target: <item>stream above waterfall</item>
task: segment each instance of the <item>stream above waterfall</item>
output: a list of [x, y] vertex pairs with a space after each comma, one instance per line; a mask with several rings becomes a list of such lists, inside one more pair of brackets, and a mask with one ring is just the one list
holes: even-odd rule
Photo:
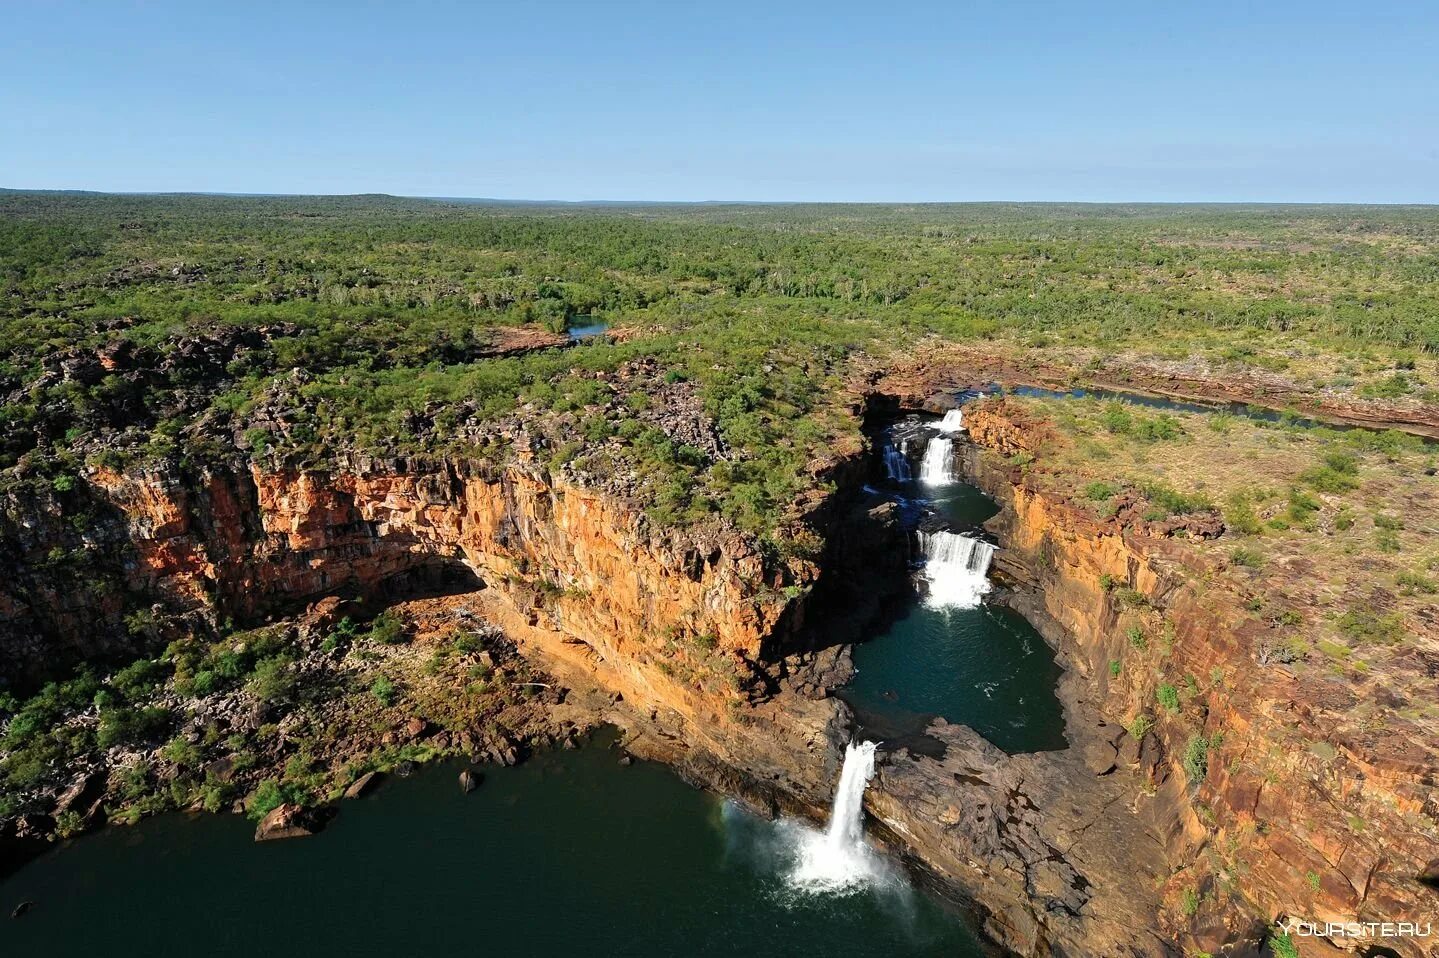
[[[915, 594], [900, 603], [852, 653], [857, 675], [840, 694], [855, 710], [867, 735], [892, 740], [917, 736], [935, 716], [970, 726], [998, 747], [1012, 753], [1066, 748], [1062, 708], [1054, 691], [1061, 672], [1047, 643], [1020, 614], [981, 601], [990, 587], [985, 573], [993, 548], [980, 527], [999, 510], [990, 499], [957, 476], [953, 460], [954, 431], [961, 417], [909, 417], [888, 428], [882, 440], [884, 477], [867, 488], [873, 502], [895, 501], [915, 543]], [[891, 450], [927, 466], [932, 481], [909, 477], [898, 467]]]

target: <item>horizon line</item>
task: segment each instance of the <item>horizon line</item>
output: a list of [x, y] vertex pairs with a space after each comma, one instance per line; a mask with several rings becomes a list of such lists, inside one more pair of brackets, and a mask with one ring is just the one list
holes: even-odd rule
[[285, 199], [338, 199], [371, 197], [388, 199], [485, 204], [600, 206], [799, 206], [934, 206], [957, 205], [1196, 206], [1438, 207], [1439, 201], [1207, 199], [1181, 200], [1132, 199], [1089, 200], [1077, 199], [973, 199], [909, 200], [893, 199], [871, 200], [832, 199], [639, 199], [593, 198], [580, 199], [472, 196], [449, 194], [412, 194], [375, 191], [322, 193], [212, 190], [114, 190], [79, 188], [0, 187], [0, 194], [54, 194], [129, 197], [195, 197]]

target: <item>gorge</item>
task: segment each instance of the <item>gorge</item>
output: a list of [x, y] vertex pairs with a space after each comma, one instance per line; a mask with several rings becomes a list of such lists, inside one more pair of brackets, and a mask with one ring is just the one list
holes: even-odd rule
[[[1168, 279], [1196, 297], [1129, 295], [1180, 222], [1111, 211], [1027, 221], [1025, 211], [889, 212], [476, 210], [439, 205], [214, 200], [191, 222], [166, 200], [0, 199], [99, 209], [12, 281], [0, 501], [0, 891], [25, 944], [90, 954], [110, 928], [174, 901], [172, 944], [203, 936], [211, 913], [249, 929], [259, 909], [297, 943], [342, 936], [363, 911], [375, 954], [414, 947], [395, 914], [420, 916], [443, 947], [466, 947], [477, 926], [475, 899], [518, 919], [494, 943], [554, 954], [597, 934], [608, 952], [829, 950], [860, 954], [876, 939], [903, 953], [1136, 956], [1304, 954], [1285, 922], [1423, 919], [1439, 884], [1434, 681], [1439, 661], [1433, 478], [1427, 355], [1334, 356], [1319, 339], [1219, 338], [1176, 317], [1215, 315], [1211, 272], [1254, 282], [1224, 257], [1271, 262], [1300, 227], [1355, 255], [1324, 226], [1278, 219], [1242, 253], [1183, 247], [1211, 267]], [[1425, 956], [1426, 940], [1334, 941], [1357, 955]], [[207, 244], [252, 236], [258, 222], [284, 257]], [[1075, 264], [1074, 248], [1124, 262], [1098, 279]], [[1108, 304], [1091, 339], [1074, 324], [1088, 296]], [[322, 261], [334, 230], [350, 243], [344, 267]], [[1071, 299], [1038, 295], [1038, 277], [1073, 285]], [[275, 885], [311, 871], [316, 878], [290, 900]], [[240, 935], [215, 947], [253, 954], [265, 941]], [[1090, 245], [1052, 238], [1070, 228], [1109, 237]], [[990, 270], [974, 288], [956, 261]]]
[[[155, 591], [193, 612], [211, 595], [231, 614], [250, 615], [357, 580], [363, 592], [423, 570], [442, 557], [457, 556], [485, 587], [459, 594], [581, 699], [597, 703], [572, 710], [580, 725], [606, 720], [626, 729], [625, 749], [674, 764], [684, 775], [769, 810], [819, 817], [839, 776], [831, 827], [800, 869], [823, 876], [833, 865], [834, 843], [853, 846], [860, 796], [846, 788], [840, 758], [846, 711], [824, 691], [849, 670], [844, 646], [805, 652], [804, 599], [756, 597], [754, 583], [808, 583], [821, 598], [837, 576], [875, 585], [873, 556], [844, 556], [772, 567], [737, 540], [708, 544], [643, 538], [635, 521], [602, 497], [519, 468], [494, 477], [451, 471], [414, 475], [412, 463], [391, 474], [362, 463], [352, 473], [329, 476], [253, 473], [247, 478], [210, 477], [198, 490], [161, 477], [97, 473], [94, 485], [124, 509], [141, 573]], [[1163, 954], [1159, 940], [1118, 931], [1153, 901], [1145, 890], [1104, 871], [1118, 848], [1134, 854], [1151, 846], [1135, 834], [1121, 838], [1126, 822], [1084, 821], [1104, 806], [1065, 808], [1062, 817], [1036, 813], [1034, 804], [1082, 787], [1110, 802], [1112, 792], [1087, 785], [1093, 774], [1070, 751], [1006, 757], [966, 727], [921, 719], [908, 734], [929, 741], [886, 754], [868, 801], [886, 842], [954, 882], [966, 908], [980, 911], [987, 935], [1020, 952], [1054, 941], [1094, 950], [1123, 946]], [[992, 546], [970, 535], [916, 530], [929, 597], [919, 604], [927, 615], [991, 614], [978, 608]], [[659, 662], [644, 624], [659, 618], [693, 635], [715, 633], [717, 647], [751, 701], [738, 712], [723, 701], [734, 693], [699, 670], [716, 668], [691, 651], [678, 654], [694, 663], [683, 678]], [[905, 524], [852, 488], [828, 508], [852, 526], [837, 542], [858, 536], [887, 538], [896, 566], [892, 588], [908, 589]], [[549, 568], [568, 591], [538, 596], [515, 569]], [[986, 679], [984, 667], [963, 675], [972, 702], [989, 686], [1027, 687]], [[939, 469], [935, 448], [953, 451], [947, 435], [936, 433], [920, 452]], [[1040, 747], [1064, 746], [1054, 712], [1050, 731], [1036, 730]], [[834, 465], [862, 480], [869, 469], [862, 455]], [[261, 526], [247, 536], [244, 522], [226, 520], [252, 510]], [[977, 811], [972, 826], [956, 831], [964, 807]], [[1103, 857], [1087, 848], [1086, 834], [1108, 846]], [[1026, 718], [1021, 695], [1005, 718]], [[951, 477], [960, 502], [979, 502]], [[939, 662], [936, 674], [954, 673], [954, 662]], [[1047, 695], [1041, 668], [1035, 698]], [[1007, 815], [988, 826], [988, 808]], [[864, 574], [846, 570], [853, 561], [865, 562]], [[891, 676], [910, 687], [915, 675]]]

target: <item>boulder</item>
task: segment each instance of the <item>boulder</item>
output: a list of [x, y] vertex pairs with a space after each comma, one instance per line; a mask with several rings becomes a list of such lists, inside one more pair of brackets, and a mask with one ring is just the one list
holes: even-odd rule
[[372, 770], [361, 775], [348, 786], [342, 796], [346, 799], [356, 799], [362, 797], [373, 789], [379, 782], [382, 777], [382, 772]]
[[55, 817], [71, 811], [83, 814], [88, 806], [92, 805], [103, 793], [107, 778], [106, 772], [95, 771], [83, 775], [77, 779], [57, 798], [53, 813]]
[[467, 794], [475, 790], [483, 780], [483, 776], [474, 772], [469, 769], [464, 769], [459, 774], [459, 784], [463, 792]]
[[1106, 740], [1087, 743], [1083, 748], [1083, 759], [1086, 767], [1096, 775], [1104, 775], [1114, 770], [1116, 762], [1116, 748]]
[[214, 760], [206, 766], [206, 774], [221, 782], [232, 782], [235, 774], [234, 768], [235, 756], [227, 755]]
[[323, 824], [318, 814], [301, 806], [289, 803], [285, 803], [275, 808], [262, 819], [255, 832], [255, 842], [309, 836], [319, 831]]
[[1138, 765], [1140, 760], [1140, 741], [1126, 734], [1124, 738], [1118, 743], [1117, 758], [1117, 763], [1126, 767], [1132, 767]]

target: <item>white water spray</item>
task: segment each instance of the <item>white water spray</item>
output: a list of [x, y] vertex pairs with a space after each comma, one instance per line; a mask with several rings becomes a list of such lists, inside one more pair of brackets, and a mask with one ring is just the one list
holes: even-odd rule
[[936, 485], [953, 483], [955, 479], [953, 456], [953, 441], [945, 436], [933, 436], [926, 445], [920, 469], [919, 479], [922, 483]]
[[878, 880], [892, 877], [880, 859], [863, 840], [863, 797], [865, 789], [874, 772], [876, 742], [867, 742], [848, 744], [827, 828], [823, 833], [806, 828], [798, 835], [796, 863], [787, 877], [791, 886], [805, 892], [845, 893], [855, 891]]
[[938, 427], [941, 432], [947, 435], [952, 435], [964, 430], [962, 409], [956, 408], [947, 411], [940, 422]]
[[926, 605], [937, 608], [973, 608], [979, 606], [982, 596], [991, 590], [987, 574], [995, 549], [993, 545], [980, 539], [945, 531], [919, 532], [921, 545], [926, 559], [924, 575], [930, 585]]

